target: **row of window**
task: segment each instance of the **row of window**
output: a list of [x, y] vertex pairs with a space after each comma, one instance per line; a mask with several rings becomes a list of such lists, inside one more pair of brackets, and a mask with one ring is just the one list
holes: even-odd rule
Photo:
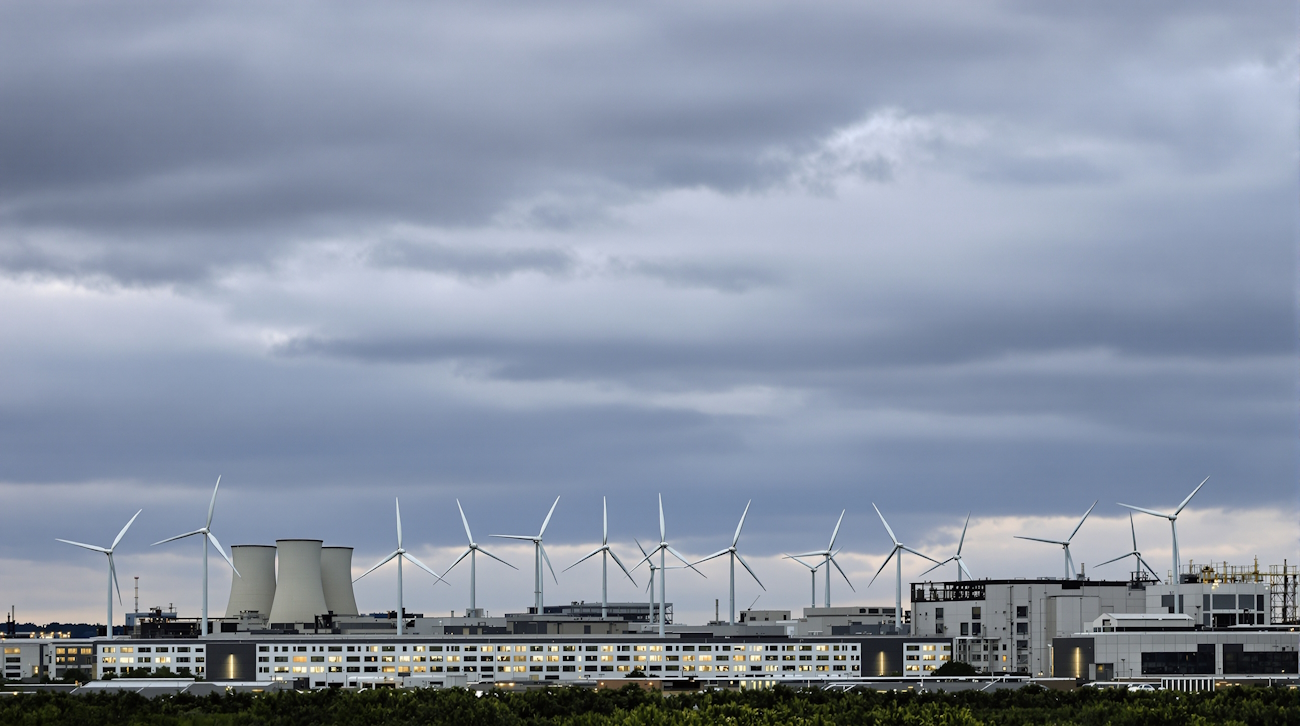
[[393, 645], [379, 646], [335, 646], [267, 645], [259, 646], [259, 652], [269, 653], [340, 652], [384, 653], [410, 652], [414, 653], [443, 652], [487, 653], [496, 652], [538, 653], [589, 652], [658, 652], [705, 653], [739, 651], [824, 652], [857, 651], [857, 645], [821, 645], [603, 645], [508, 645], [452, 646], [430, 645], [400, 646]]

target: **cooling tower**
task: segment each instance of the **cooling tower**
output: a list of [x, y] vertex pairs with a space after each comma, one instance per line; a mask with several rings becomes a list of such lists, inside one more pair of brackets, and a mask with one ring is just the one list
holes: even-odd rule
[[328, 613], [322, 586], [322, 541], [302, 539], [277, 540], [278, 559], [278, 579], [269, 620], [272, 625], [282, 623], [313, 623], [316, 616]]
[[232, 585], [225, 618], [238, 618], [242, 611], [258, 611], [264, 619], [270, 614], [276, 590], [275, 558], [277, 548], [267, 545], [237, 545], [230, 548], [231, 555], [240, 576], [235, 575], [232, 571]]
[[337, 615], [357, 615], [358, 611], [353, 591], [351, 566], [353, 547], [330, 546], [321, 548], [321, 577], [325, 601], [329, 611]]

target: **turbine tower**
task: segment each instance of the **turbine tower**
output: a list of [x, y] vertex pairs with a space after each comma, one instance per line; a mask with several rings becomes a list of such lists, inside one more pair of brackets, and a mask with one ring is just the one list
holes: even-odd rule
[[1177, 518], [1190, 501], [1209, 479], [1208, 475], [1182, 502], [1172, 514], [1155, 511], [1121, 503], [1119, 505], [1132, 510], [1167, 519], [1171, 523], [1174, 597], [1176, 612], [1182, 612], [1182, 608], [1180, 588], [1180, 563], [1176, 524]]
[[835, 542], [846, 510], [842, 510], [841, 514], [833, 531], [827, 548], [823, 550], [804, 553], [788, 556], [796, 560], [801, 557], [821, 557], [826, 568], [825, 575], [825, 583], [824, 606], [830, 608], [830, 584], [831, 578], [830, 574], [831, 566], [838, 571], [852, 590], [856, 591], [835, 558], [839, 551], [835, 549]]
[[1015, 538], [1046, 543], [1056, 544], [1062, 546], [1064, 553], [1064, 565], [1065, 579], [1074, 579], [1074, 571], [1073, 562], [1069, 547], [1073, 537], [1079, 530], [1084, 522], [1096, 505], [1098, 501], [1094, 501], [1093, 505], [1087, 510], [1069, 537], [1063, 541], [1021, 536], [1016, 535]]
[[400, 502], [395, 498], [397, 543], [397, 549], [353, 581], [355, 583], [380, 567], [392, 560], [397, 558], [397, 592], [398, 598], [397, 621], [397, 633], [400, 637], [404, 632], [404, 611], [402, 561], [405, 559], [435, 577], [435, 583], [440, 580], [445, 584], [449, 584], [439, 575], [406, 551], [403, 547], [403, 539], [400, 515]]
[[233, 562], [223, 549], [217, 538], [210, 531], [214, 510], [216, 497], [218, 492], [221, 477], [218, 476], [213, 492], [205, 524], [202, 528], [153, 543], [153, 546], [197, 535], [202, 535], [204, 545], [203, 556], [202, 616], [201, 625], [201, 637], [206, 637], [209, 631], [208, 618], [208, 582], [209, 578], [208, 557], [209, 541], [215, 547], [217, 551], [229, 565], [238, 577], [239, 573]]
[[[660, 566], [655, 564], [652, 558], [646, 561], [650, 570], [649, 582], [647, 588], [649, 595], [649, 624], [653, 626], [656, 621], [655, 616], [656, 607], [654, 577], [655, 573], [660, 570]], [[644, 557], [649, 557], [644, 547], [640, 544], [639, 540], [634, 539], [638, 547], [642, 552]], [[685, 565], [670, 565], [663, 569], [686, 569]], [[658, 619], [661, 621], [665, 621], [663, 609], [666, 606], [660, 606]]]
[[809, 569], [811, 577], [811, 607], [816, 608], [816, 578], [817, 572], [821, 565], [812, 566], [795, 556], [786, 554], [782, 556], [787, 559], [791, 559]]
[[959, 542], [956, 554], [935, 565], [922, 573], [922, 577], [932, 571], [950, 562], [956, 562], [958, 566], [957, 579], [958, 582], [962, 581], [962, 576], [964, 573], [967, 578], [974, 579], [964, 562], [962, 555], [962, 551], [964, 544], [964, 538], [966, 534], [969, 523], [970, 513], [968, 513]]
[[752, 501], [751, 499], [747, 504], [734, 535], [731, 546], [706, 557], [694, 564], [699, 564], [723, 555], [729, 555], [730, 572], [729, 589], [729, 624], [735, 625], [735, 564], [738, 558], [745, 569], [762, 589], [766, 590], [759, 579], [737, 550], [738, 542], [748, 510]]
[[544, 579], [542, 567], [543, 560], [550, 570], [557, 585], [558, 581], [544, 548], [543, 541], [543, 536], [560, 498], [558, 495], [540, 529], [538, 535], [534, 536], [514, 535], [489, 535], [494, 537], [530, 541], [534, 544], [535, 552], [535, 602], [536, 612], [539, 616], [543, 614], [544, 586]]
[[470, 557], [470, 617], [477, 617], [476, 598], [476, 554], [480, 552], [488, 557], [517, 570], [514, 566], [477, 545], [474, 540], [465, 515], [458, 499], [456, 501], [468, 541], [468, 547], [443, 574], [449, 574], [453, 568], [468, 556]]
[[120, 586], [118, 585], [113, 556], [113, 552], [122, 539], [129, 528], [143, 510], [138, 510], [122, 529], [108, 548], [104, 548], [73, 541], [61, 539], [56, 540], [85, 549], [102, 553], [107, 555], [109, 568], [107, 605], [106, 636], [111, 639], [113, 635], [113, 617], [112, 598], [114, 589], [117, 589], [119, 603], [121, 603]]
[[602, 619], [607, 618], [607, 562], [609, 557], [613, 557], [614, 560], [633, 584], [636, 584], [630, 573], [610, 547], [608, 540], [608, 528], [607, 505], [605, 497], [602, 497], [603, 526], [602, 545], [562, 571], [567, 571], [597, 554], [602, 554]]
[[1136, 541], [1135, 527], [1132, 513], [1130, 512], [1130, 521], [1133, 549], [1128, 553], [1104, 562], [1100, 563], [1098, 567], [1115, 562], [1133, 555], [1137, 559], [1138, 567], [1136, 571], [1140, 579], [1144, 566], [1159, 583], [1160, 579], [1154, 570], [1150, 565], [1146, 563], [1138, 549]]
[[893, 542], [893, 547], [884, 562], [871, 581], [870, 586], [887, 565], [890, 559], [894, 558], [896, 565], [896, 607], [895, 612], [896, 618], [895, 625], [896, 631], [901, 633], [903, 621], [902, 606], [902, 581], [901, 564], [902, 552], [908, 552], [938, 564], [936, 560], [905, 545], [899, 541], [876, 505], [873, 502], [873, 506]]
[[659, 636], [664, 638], [664, 619], [663, 615], [666, 604], [664, 591], [665, 585], [665, 552], [671, 553], [687, 567], [697, 572], [702, 577], [707, 577], [667, 543], [662, 502], [662, 494], [658, 496], [659, 506], [659, 518], [660, 540], [657, 546], [646, 554], [644, 558], [633, 569], [645, 562], [649, 562], [655, 554], [659, 554], [660, 562], [658, 567], [660, 579], [660, 609]]

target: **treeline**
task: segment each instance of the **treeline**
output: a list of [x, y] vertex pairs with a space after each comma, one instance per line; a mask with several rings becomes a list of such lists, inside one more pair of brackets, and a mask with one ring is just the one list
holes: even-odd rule
[[299, 726], [329, 724], [368, 726], [379, 724], [471, 726], [520, 725], [574, 726], [617, 725], [733, 724], [737, 726], [839, 724], [872, 725], [1076, 724], [1126, 726], [1229, 724], [1272, 726], [1300, 724], [1300, 691], [1281, 688], [1230, 688], [1214, 693], [1134, 693], [1089, 689], [1061, 692], [1032, 687], [1016, 691], [939, 694], [859, 692], [847, 693], [779, 688], [765, 691], [729, 692], [719, 691], [663, 696], [630, 686], [617, 692], [559, 688], [524, 692], [489, 691], [480, 696], [469, 690], [384, 690], [357, 692], [333, 691], [162, 697], [150, 700], [129, 692], [85, 696], [45, 693], [0, 698], [0, 723], [39, 726], [62, 724], [109, 724], [151, 726], [232, 726], [236, 725]]

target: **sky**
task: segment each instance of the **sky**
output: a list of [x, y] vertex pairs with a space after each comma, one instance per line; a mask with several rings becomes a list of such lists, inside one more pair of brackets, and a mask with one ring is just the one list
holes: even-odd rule
[[[609, 502], [611, 540], [630, 567], [635, 543], [657, 543], [660, 494], [671, 544], [694, 559], [728, 547], [745, 503], [752, 502], [739, 546], [766, 588], [738, 575], [737, 605], [797, 609], [809, 600], [807, 572], [781, 554], [824, 548], [841, 510], [840, 560], [855, 590], [836, 579], [832, 604], [893, 604], [889, 573], [867, 586], [892, 546], [874, 503], [904, 543], [942, 560], [955, 550], [967, 513], [972, 519], [963, 554], [977, 577], [1034, 577], [1061, 572], [1061, 550], [1011, 536], [1065, 537], [1096, 500], [1072, 550], [1092, 575], [1125, 578], [1124, 565], [1092, 566], [1129, 550], [1130, 522], [1119, 502], [1167, 510], [1210, 477], [1178, 523], [1184, 559], [1270, 564], [1298, 560], [1296, 336], [1297, 59], [1294, 4], [930, 2], [560, 3], [51, 3], [0, 3], [0, 583], [0, 600], [23, 620], [103, 620], [104, 557], [55, 542], [55, 537], [107, 545], [137, 509], [144, 509], [116, 554], [127, 608], [138, 575], [142, 602], [199, 613], [201, 543], [149, 543], [202, 526], [215, 478], [223, 477], [212, 529], [226, 546], [302, 536], [355, 547], [356, 575], [395, 548], [394, 500], [401, 498], [406, 548], [441, 573], [465, 546], [459, 500], [480, 543], [520, 569], [481, 562], [479, 605], [499, 614], [532, 604], [532, 551], [489, 534], [533, 534], [559, 495], [545, 541], [557, 572], [599, 544], [602, 496]], [[727, 608], [726, 564], [668, 576], [679, 620], [700, 622]], [[458, 566], [445, 586], [407, 570], [407, 609], [434, 614], [468, 607], [468, 572]], [[587, 562], [547, 583], [547, 602], [599, 599], [599, 566]], [[1171, 567], [1168, 525], [1144, 514], [1134, 521], [1140, 549], [1163, 575]], [[356, 584], [363, 611], [396, 607], [391, 565]], [[231, 572], [214, 558], [210, 611], [223, 612]], [[644, 598], [645, 566], [634, 584], [611, 577], [611, 599]], [[909, 556], [905, 580], [927, 569]]]

